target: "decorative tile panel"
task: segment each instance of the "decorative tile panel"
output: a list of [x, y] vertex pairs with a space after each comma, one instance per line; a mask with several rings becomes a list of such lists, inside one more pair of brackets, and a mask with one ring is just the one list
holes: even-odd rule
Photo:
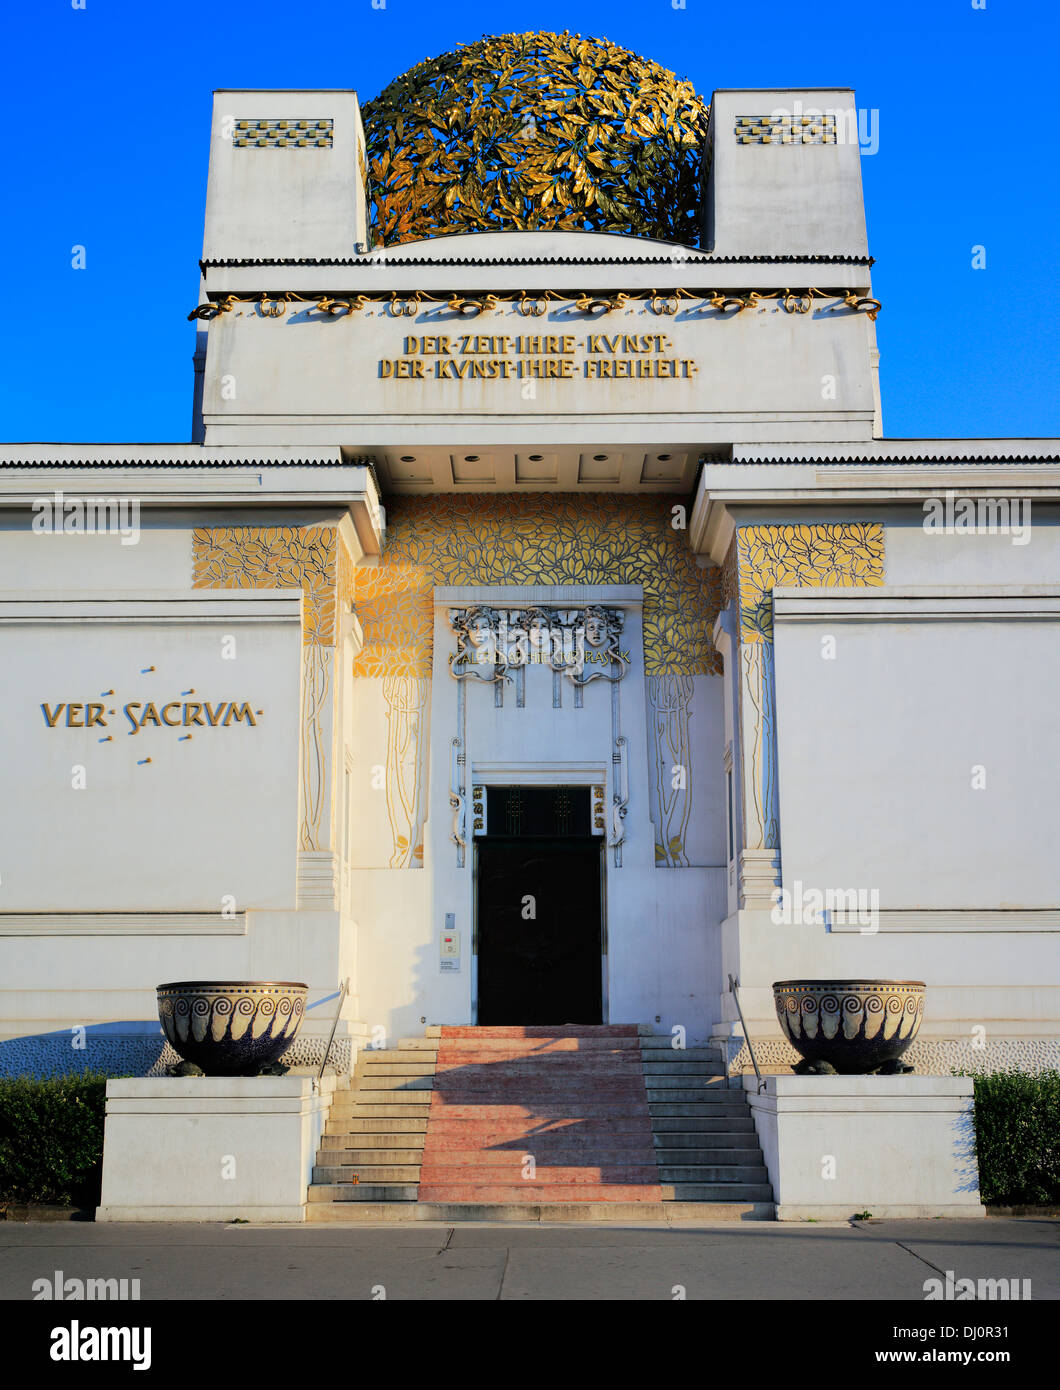
[[331, 148], [333, 143], [333, 119], [245, 119], [236, 121], [232, 136], [232, 145], [238, 148]]
[[738, 143], [775, 144], [835, 144], [837, 139], [835, 115], [821, 115], [812, 116], [777, 115], [749, 116], [737, 116], [734, 132]]

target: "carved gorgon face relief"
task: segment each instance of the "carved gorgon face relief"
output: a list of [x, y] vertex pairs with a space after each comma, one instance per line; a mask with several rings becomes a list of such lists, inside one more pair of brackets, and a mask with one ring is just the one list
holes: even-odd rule
[[[555, 671], [565, 673], [579, 685], [595, 680], [619, 680], [629, 660], [616, 646], [623, 624], [622, 612], [594, 606], [579, 609], [534, 607], [525, 609], [500, 610], [484, 605], [450, 610], [449, 623], [458, 635], [458, 650], [450, 660], [451, 673], [460, 680], [479, 673], [468, 669], [493, 663], [497, 672], [491, 679], [509, 679], [505, 671], [535, 662], [547, 662]], [[605, 665], [608, 654], [612, 665], [621, 668], [611, 672], [599, 665], [591, 672], [583, 671], [582, 644], [600, 655], [593, 659]]]
[[598, 614], [590, 613], [586, 616], [584, 629], [585, 639], [593, 648], [604, 645], [608, 638], [608, 631], [606, 621]]
[[484, 647], [491, 639], [491, 625], [489, 617], [485, 613], [480, 613], [469, 620], [466, 627], [468, 638], [472, 645], [477, 649]]

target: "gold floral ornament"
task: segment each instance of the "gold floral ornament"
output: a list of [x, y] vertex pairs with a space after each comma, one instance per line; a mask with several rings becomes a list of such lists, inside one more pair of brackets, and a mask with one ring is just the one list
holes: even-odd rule
[[831, 524], [747, 526], [738, 529], [741, 636], [744, 641], [773, 641], [772, 589], [785, 586], [814, 588], [880, 586], [884, 583], [884, 531], [882, 523], [846, 523]]
[[582, 585], [639, 584], [644, 590], [643, 627], [645, 674], [721, 673], [721, 659], [709, 636], [721, 603], [721, 570], [698, 567], [682, 533], [673, 529], [670, 497], [597, 494], [577, 495], [391, 497], [388, 507], [387, 548], [380, 565], [356, 569], [354, 603], [364, 631], [364, 648], [354, 662], [353, 675], [431, 677], [434, 585]]
[[[341, 547], [334, 527], [301, 528], [292, 526], [262, 527], [237, 526], [194, 528], [192, 535], [193, 568], [192, 587], [199, 589], [240, 589], [301, 588], [304, 595], [303, 618], [303, 644], [332, 644], [336, 639], [336, 566]], [[345, 578], [346, 590], [353, 591], [352, 578]]]
[[373, 243], [389, 245], [450, 233], [509, 229], [595, 230], [660, 238], [697, 246], [701, 146], [708, 108], [688, 81], [608, 41], [564, 33], [512, 34], [490, 37], [421, 63], [391, 83], [364, 109]]

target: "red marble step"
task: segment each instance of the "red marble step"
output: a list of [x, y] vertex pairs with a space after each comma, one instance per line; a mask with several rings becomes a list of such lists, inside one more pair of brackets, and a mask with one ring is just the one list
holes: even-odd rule
[[504, 1083], [525, 1084], [530, 1082], [551, 1086], [585, 1086], [593, 1083], [639, 1087], [641, 1091], [645, 1090], [643, 1074], [638, 1066], [593, 1066], [564, 1064], [560, 1066], [549, 1062], [525, 1063], [510, 1060], [502, 1062], [469, 1064], [465, 1063], [441, 1064], [435, 1073], [435, 1084], [454, 1085], [464, 1080], [470, 1083], [499, 1085]]
[[514, 1185], [472, 1183], [454, 1184], [425, 1184], [421, 1182], [418, 1192], [419, 1202], [437, 1201], [442, 1202], [505, 1203], [530, 1206], [547, 1203], [568, 1202], [662, 1202], [662, 1187], [657, 1184], [621, 1184], [613, 1186], [594, 1184], [568, 1184], [547, 1187], [524, 1182]]
[[628, 1105], [644, 1107], [650, 1103], [643, 1087], [638, 1088], [625, 1084], [598, 1083], [594, 1085], [589, 1082], [566, 1086], [551, 1085], [542, 1080], [524, 1081], [500, 1079], [494, 1082], [440, 1082], [429, 1092], [447, 1104], [461, 1103], [486, 1107], [521, 1103], [535, 1104], [549, 1111], [559, 1108], [564, 1112], [569, 1108], [573, 1115], [582, 1103], [622, 1102]]
[[521, 1075], [532, 1072], [562, 1075], [593, 1074], [607, 1075], [628, 1073], [643, 1076], [642, 1062], [638, 1056], [621, 1057], [610, 1054], [548, 1053], [529, 1055], [511, 1055], [506, 1051], [495, 1055], [479, 1052], [471, 1054], [440, 1055], [434, 1067], [434, 1075], [454, 1070], [474, 1068], [489, 1073]]
[[539, 1142], [596, 1142], [615, 1143], [621, 1140], [634, 1141], [653, 1134], [650, 1119], [646, 1114], [633, 1116], [622, 1114], [611, 1117], [584, 1119], [573, 1117], [539, 1120], [523, 1117], [508, 1119], [491, 1116], [461, 1119], [450, 1118], [447, 1111], [431, 1118], [430, 1131], [434, 1140], [442, 1141], [450, 1137], [473, 1134], [477, 1140], [533, 1139]]
[[530, 1103], [509, 1102], [505, 1104], [476, 1104], [465, 1099], [448, 1099], [437, 1092], [431, 1092], [431, 1104], [428, 1113], [428, 1130], [438, 1120], [496, 1120], [508, 1122], [520, 1120], [535, 1124], [554, 1123], [564, 1120], [623, 1118], [637, 1119], [649, 1117], [647, 1101], [640, 1101], [635, 1104], [630, 1101], [584, 1102], [551, 1111]]
[[441, 1039], [464, 1038], [555, 1038], [580, 1036], [602, 1038], [639, 1038], [639, 1029], [637, 1024], [583, 1025], [570, 1024], [566, 1025], [515, 1025], [499, 1026], [447, 1025], [441, 1027]]
[[560, 1054], [605, 1055], [612, 1052], [617, 1055], [639, 1057], [641, 1053], [639, 1040], [634, 1038], [600, 1038], [572, 1035], [563, 1037], [541, 1038], [482, 1037], [446, 1038], [438, 1040], [438, 1053], [443, 1050], [461, 1053], [478, 1050], [486, 1054], [510, 1050], [516, 1055], [553, 1055]]
[[[505, 1203], [527, 1206], [563, 1202], [660, 1202], [662, 1198], [636, 1025], [613, 1025], [601, 1028], [442, 1028], [421, 1164], [418, 1201]], [[535, 1178], [523, 1178], [526, 1155], [536, 1159]]]
[[[626, 1146], [604, 1145], [597, 1141], [591, 1145], [536, 1146], [530, 1141], [522, 1143], [506, 1140], [507, 1146], [489, 1145], [482, 1147], [469, 1147], [462, 1144], [436, 1144], [429, 1150], [416, 1150], [416, 1159], [403, 1161], [453, 1170], [460, 1165], [510, 1167], [521, 1167], [526, 1157], [531, 1156], [536, 1160], [539, 1171], [546, 1163], [550, 1170], [558, 1167], [583, 1168], [587, 1161], [596, 1168], [631, 1164], [638, 1168], [655, 1167], [657, 1163], [653, 1149], [651, 1158], [642, 1141]], [[389, 1161], [390, 1150], [371, 1150], [372, 1155], [383, 1154], [382, 1162]], [[321, 1167], [336, 1160], [326, 1157], [321, 1162]], [[343, 1150], [322, 1150], [327, 1155]], [[741, 1155], [749, 1151], [737, 1150]]]
[[655, 1152], [648, 1133], [611, 1135], [568, 1136], [521, 1134], [498, 1135], [494, 1132], [473, 1129], [433, 1136], [429, 1145], [423, 1145], [421, 1151], [434, 1155], [445, 1154], [447, 1162], [452, 1155], [523, 1153], [548, 1154], [622, 1154]]
[[509, 1183], [525, 1182], [530, 1186], [537, 1184], [577, 1184], [590, 1183], [599, 1185], [659, 1183], [659, 1172], [656, 1163], [603, 1163], [592, 1166], [577, 1164], [562, 1167], [558, 1163], [536, 1164], [533, 1178], [523, 1176], [521, 1158], [513, 1153], [506, 1164], [474, 1162], [464, 1165], [421, 1162], [420, 1182], [458, 1184], [466, 1182]]

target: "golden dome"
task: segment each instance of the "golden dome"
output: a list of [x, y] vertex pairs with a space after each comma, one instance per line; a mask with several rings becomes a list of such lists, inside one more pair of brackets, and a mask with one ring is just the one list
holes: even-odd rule
[[369, 192], [375, 245], [388, 245], [455, 232], [538, 229], [607, 231], [698, 244], [697, 216], [701, 141], [708, 108], [690, 85], [671, 72], [608, 41], [567, 34], [533, 33], [490, 37], [421, 63], [392, 82], [364, 108]]

